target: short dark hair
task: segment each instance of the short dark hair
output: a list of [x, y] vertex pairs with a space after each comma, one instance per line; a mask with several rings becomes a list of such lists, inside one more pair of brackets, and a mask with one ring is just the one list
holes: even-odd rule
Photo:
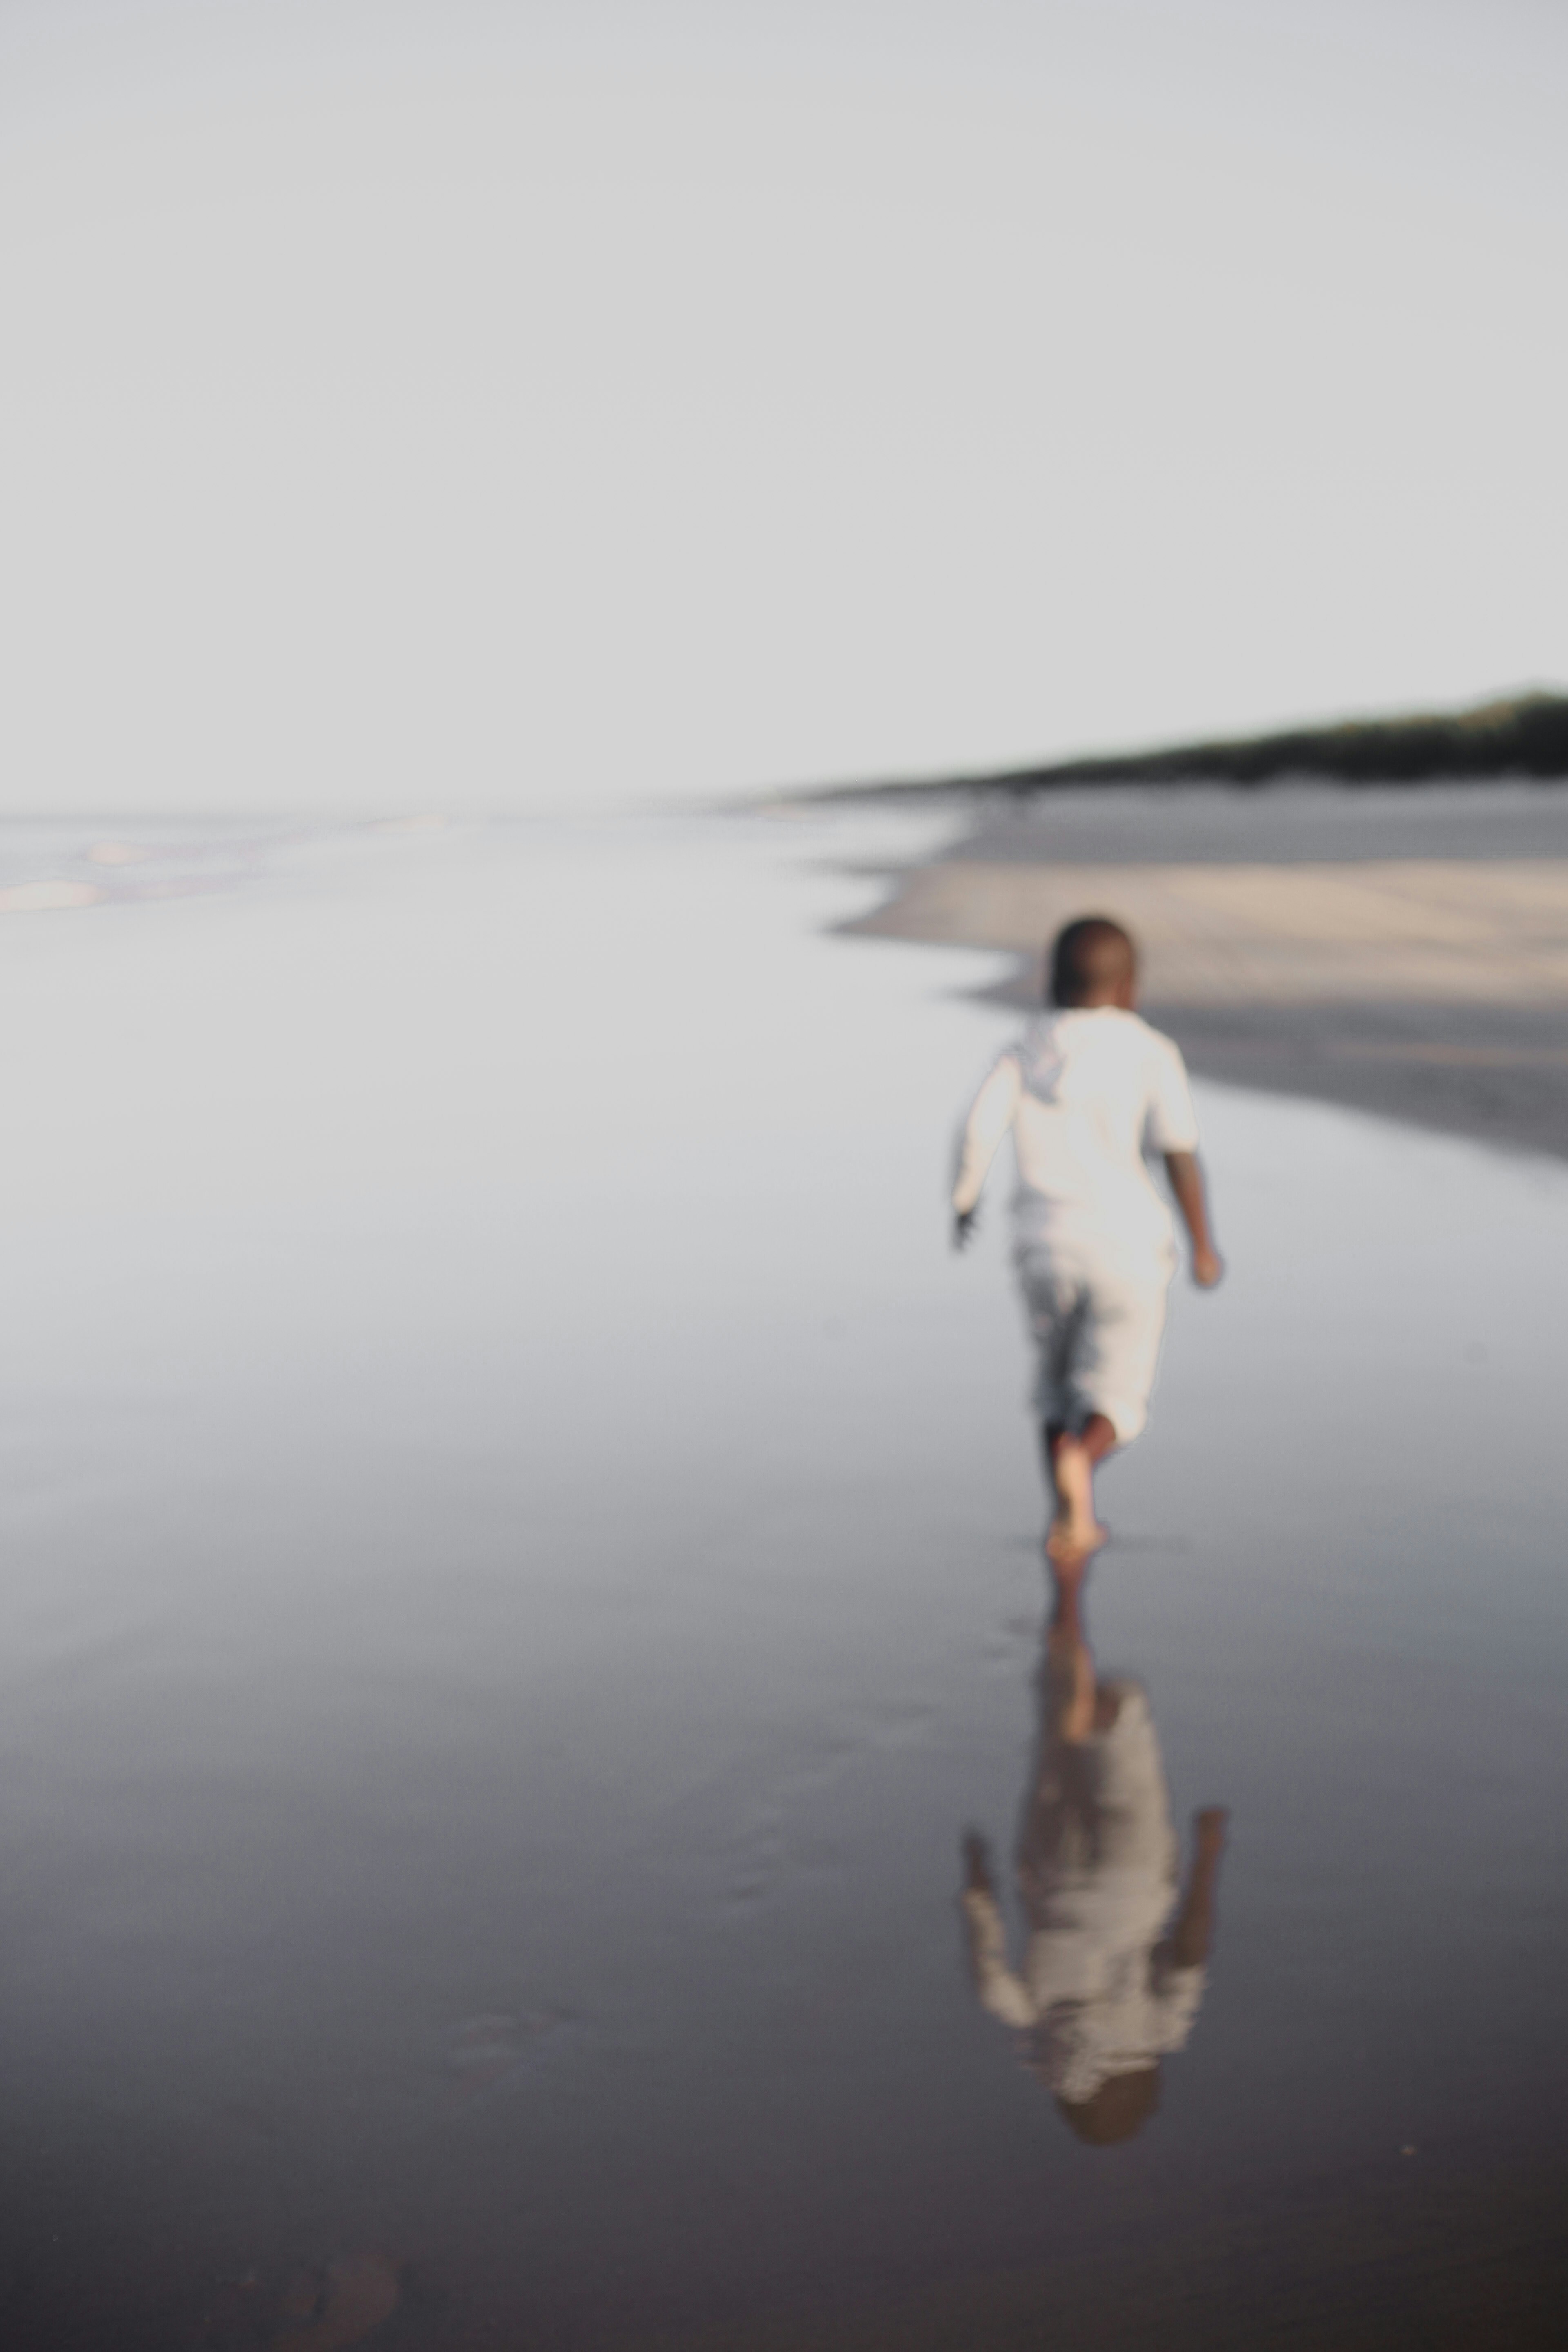
[[1062, 1008], [1081, 1003], [1088, 995], [1133, 974], [1136, 969], [1136, 951], [1129, 933], [1113, 920], [1101, 915], [1077, 919], [1058, 931], [1049, 952], [1048, 1000]]

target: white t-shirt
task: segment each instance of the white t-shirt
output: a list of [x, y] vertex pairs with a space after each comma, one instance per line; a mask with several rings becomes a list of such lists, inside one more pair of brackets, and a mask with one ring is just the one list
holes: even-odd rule
[[1002, 1137], [1012, 1131], [1018, 1171], [1013, 1204], [1019, 1250], [1039, 1250], [1065, 1264], [1169, 1267], [1174, 1234], [1169, 1207], [1155, 1186], [1143, 1153], [1195, 1150], [1199, 1138], [1184, 1065], [1178, 1047], [1136, 1014], [1113, 1005], [1051, 1011], [1034, 1021], [1023, 1037], [1002, 1054], [977, 1096], [964, 1129], [952, 1198], [956, 1211], [973, 1208]]

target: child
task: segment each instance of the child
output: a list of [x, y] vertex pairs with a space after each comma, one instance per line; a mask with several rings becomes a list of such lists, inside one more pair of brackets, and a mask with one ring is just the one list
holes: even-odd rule
[[1208, 1227], [1194, 1118], [1181, 1052], [1135, 1013], [1136, 957], [1129, 934], [1104, 917], [1068, 923], [1052, 946], [1048, 1011], [999, 1057], [967, 1117], [952, 1196], [955, 1247], [969, 1240], [986, 1173], [1005, 1133], [1013, 1131], [1017, 1168], [1015, 1258], [1040, 1360], [1036, 1397], [1056, 1507], [1047, 1549], [1058, 1560], [1081, 1559], [1107, 1539], [1094, 1515], [1093, 1474], [1099, 1461], [1143, 1429], [1164, 1323], [1168, 1286], [1176, 1263], [1172, 1217], [1148, 1173], [1144, 1149], [1159, 1150], [1191, 1240], [1193, 1280], [1206, 1288], [1223, 1273]]
[[1162, 2059], [1185, 2046], [1204, 1993], [1226, 1814], [1212, 1806], [1195, 1816], [1193, 1862], [1184, 1893], [1178, 1890], [1176, 1842], [1162, 1759], [1145, 1691], [1135, 1680], [1098, 1676], [1081, 1621], [1082, 1563], [1056, 1570], [1057, 1602], [1039, 1680], [1040, 1738], [1025, 1804], [1017, 1857], [1018, 1887], [1030, 1932], [1024, 1969], [1014, 1972], [984, 1841], [973, 1832], [966, 1839], [963, 1907], [975, 1985], [984, 2007], [1019, 2034], [1023, 2062], [1055, 2094], [1061, 2113], [1079, 2137], [1097, 2145], [1126, 2139], [1142, 2126], [1159, 2101]]

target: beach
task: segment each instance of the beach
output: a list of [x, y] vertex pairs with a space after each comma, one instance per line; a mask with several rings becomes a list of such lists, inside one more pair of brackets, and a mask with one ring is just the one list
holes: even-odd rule
[[994, 992], [1018, 1003], [1038, 1001], [1042, 942], [1061, 921], [1089, 907], [1124, 917], [1143, 944], [1143, 1002], [1198, 1070], [1231, 1083], [1335, 1101], [1509, 1146], [1568, 1154], [1568, 795], [1554, 786], [1505, 781], [1473, 786], [1060, 791], [1021, 800], [993, 793], [948, 800], [954, 835], [943, 855], [896, 877], [893, 895], [858, 926], [875, 934], [1004, 950], [1018, 960]]
[[[93, 862], [89, 832], [35, 829], [0, 886], [97, 890], [0, 917], [0, 1048], [10, 1108], [0, 1370], [5, 2071], [0, 2332], [8, 2348], [548, 2346], [551, 2352], [956, 2352], [971, 2347], [1548, 2347], [1561, 2327], [1564, 1894], [1562, 1338], [1568, 1300], [1568, 1076], [1546, 982], [1557, 899], [1522, 938], [1500, 877], [1568, 855], [1554, 798], [1278, 799], [982, 812], [889, 809], [389, 827], [122, 828], [130, 861]], [[1190, 1052], [1227, 1283], [1211, 1297], [1180, 1288], [1149, 1433], [1102, 1479], [1111, 1538], [1085, 1598], [1096, 1657], [1146, 1690], [1183, 1849], [1197, 1807], [1230, 1810], [1207, 1980], [1148, 2128], [1114, 2148], [1081, 2145], [968, 1979], [958, 1915], [966, 1832], [989, 1840], [1014, 1939], [1013, 1841], [1037, 1731], [1045, 1515], [999, 1196], [967, 1257], [950, 1251], [944, 1192], [953, 1126], [1028, 994], [1026, 959], [1089, 875], [1150, 926], [1150, 1013]], [[1273, 931], [1214, 889], [1159, 934], [1170, 872], [1306, 871], [1421, 866], [1404, 953], [1336, 999], [1331, 881], [1314, 880], [1289, 986], [1260, 989]], [[1447, 948], [1472, 994], [1398, 992], [1441, 907], [1479, 927]], [[1487, 868], [1484, 918], [1430, 868]], [[1229, 991], [1192, 977], [1220, 940], [1244, 964]]]

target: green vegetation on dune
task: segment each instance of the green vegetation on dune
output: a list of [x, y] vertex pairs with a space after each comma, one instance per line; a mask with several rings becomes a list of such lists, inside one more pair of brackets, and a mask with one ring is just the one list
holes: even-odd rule
[[1405, 783], [1514, 775], [1545, 778], [1568, 777], [1568, 695], [1536, 692], [1489, 702], [1457, 713], [1426, 713], [1292, 729], [1260, 736], [1199, 742], [1142, 752], [1085, 757], [1025, 769], [932, 780], [924, 789], [990, 789], [1026, 794], [1070, 785], [1203, 782], [1253, 785], [1288, 777], [1318, 778], [1348, 783]]

